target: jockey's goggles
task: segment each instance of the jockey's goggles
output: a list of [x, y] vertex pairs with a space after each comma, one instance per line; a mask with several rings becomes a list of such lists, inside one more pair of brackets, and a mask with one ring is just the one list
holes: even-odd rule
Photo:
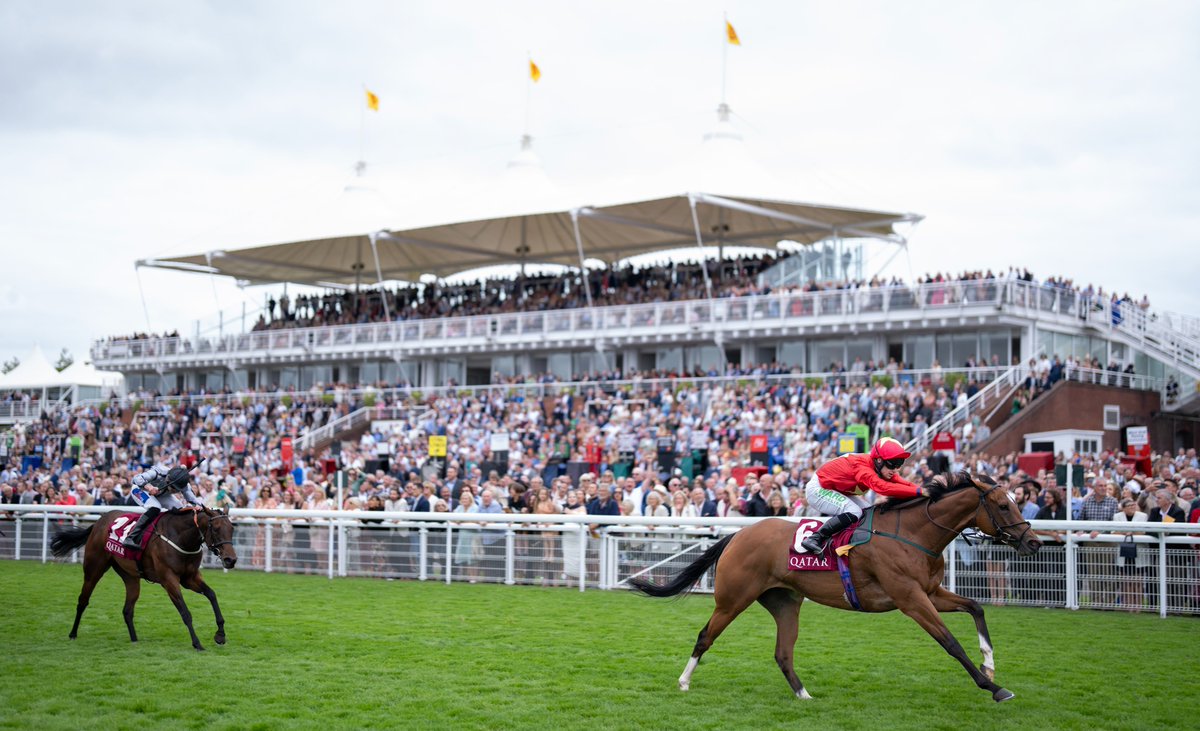
[[881, 466], [891, 469], [896, 470], [903, 466], [905, 462], [905, 458], [894, 458], [896, 459], [885, 460], [881, 460]]

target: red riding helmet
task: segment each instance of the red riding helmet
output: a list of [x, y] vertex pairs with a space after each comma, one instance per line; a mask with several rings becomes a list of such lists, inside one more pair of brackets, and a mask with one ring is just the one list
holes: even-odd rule
[[909, 459], [911, 453], [905, 450], [902, 444], [893, 438], [885, 437], [878, 440], [873, 446], [870, 452], [871, 459], [886, 461]]

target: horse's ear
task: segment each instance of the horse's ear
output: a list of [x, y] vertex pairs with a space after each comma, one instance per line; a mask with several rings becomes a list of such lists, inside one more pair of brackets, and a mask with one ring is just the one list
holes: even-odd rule
[[990, 477], [984, 474], [980, 474], [978, 475], [971, 475], [971, 481], [977, 488], [985, 492], [997, 486], [997, 483]]

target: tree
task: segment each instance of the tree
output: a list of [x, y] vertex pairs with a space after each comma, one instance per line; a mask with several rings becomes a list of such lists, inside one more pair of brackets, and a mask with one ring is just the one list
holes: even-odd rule
[[72, 365], [74, 361], [73, 357], [65, 346], [61, 352], [54, 366], [57, 371], [61, 372]]
[[7, 374], [20, 365], [20, 359], [15, 356], [9, 360], [0, 365], [0, 373]]

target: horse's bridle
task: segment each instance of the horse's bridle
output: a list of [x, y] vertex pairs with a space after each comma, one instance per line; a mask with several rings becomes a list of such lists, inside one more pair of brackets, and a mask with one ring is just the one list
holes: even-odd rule
[[[1002, 523], [999, 516], [987, 498], [993, 492], [1002, 487], [998, 483], [986, 490], [971, 478], [971, 484], [979, 493], [979, 504], [976, 509], [976, 517], [982, 507], [996, 529], [996, 538], [1002, 543], [1014, 548], [1018, 547], [1026, 534], [1032, 529], [1030, 523], [1022, 517], [1019, 521], [1008, 523]], [[929, 499], [924, 506], [927, 519], [935, 526], [947, 532], [956, 533], [960, 532], [939, 523], [931, 514], [929, 508], [933, 501]], [[1009, 529], [1016, 527], [1022, 527], [1019, 533], [1013, 534]]]
[[220, 556], [219, 548], [224, 545], [228, 544], [232, 544], [232, 540], [222, 541], [214, 541], [214, 525], [217, 520], [224, 519], [231, 522], [231, 518], [228, 514], [222, 513], [214, 513], [216, 514], [205, 513], [209, 520], [206, 529], [201, 532], [198, 523], [198, 517], [199, 509], [193, 515], [193, 521], [202, 536], [202, 542], [208, 546], [210, 551], [216, 556]]

